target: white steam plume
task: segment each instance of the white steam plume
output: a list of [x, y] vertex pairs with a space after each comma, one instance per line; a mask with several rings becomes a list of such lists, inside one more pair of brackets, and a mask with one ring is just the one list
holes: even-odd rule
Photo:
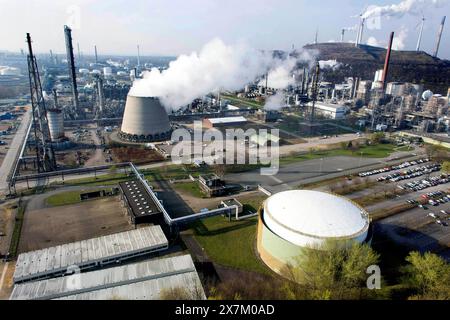
[[274, 95], [269, 97], [266, 102], [264, 106], [264, 109], [268, 111], [275, 110], [280, 110], [285, 104], [285, 95], [280, 91], [279, 91]]
[[392, 47], [393, 50], [402, 50], [406, 47], [405, 42], [407, 38], [408, 34], [408, 29], [404, 27], [403, 26], [397, 36], [394, 37]]
[[145, 97], [158, 97], [167, 109], [175, 110], [190, 103], [195, 99], [211, 92], [216, 92], [220, 90], [239, 90], [259, 77], [269, 72], [269, 80], [273, 76], [273, 85], [279, 88], [286, 87], [290, 82], [290, 74], [296, 63], [296, 59], [290, 58], [283, 60], [273, 57], [272, 52], [264, 52], [250, 47], [243, 43], [235, 45], [227, 45], [219, 39], [215, 39], [205, 45], [199, 53], [194, 52], [189, 55], [182, 55], [170, 63], [168, 69], [161, 71], [155, 68], [149, 72], [145, 72], [143, 78], [135, 81], [129, 95]]
[[404, 0], [400, 2], [401, 3], [382, 6], [378, 6], [374, 5], [368, 7], [362, 15], [361, 17], [366, 19], [374, 17], [401, 17], [407, 14], [419, 15], [423, 10], [432, 7], [440, 7], [449, 2], [448, 0]]

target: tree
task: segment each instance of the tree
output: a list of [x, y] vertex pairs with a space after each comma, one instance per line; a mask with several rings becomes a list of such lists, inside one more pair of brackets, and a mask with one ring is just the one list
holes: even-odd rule
[[351, 299], [360, 298], [364, 295], [369, 296], [369, 291], [366, 287], [367, 275], [366, 271], [369, 266], [377, 265], [379, 260], [379, 255], [368, 245], [355, 242], [344, 243], [340, 241], [329, 240], [319, 247], [305, 248], [302, 253], [297, 259], [297, 265], [288, 267], [288, 273], [289, 277], [292, 281], [300, 283], [307, 288], [311, 295], [310, 299]]
[[214, 164], [212, 168], [214, 173], [220, 178], [222, 179], [225, 175], [227, 171], [226, 169], [227, 169], [225, 164]]
[[442, 164], [442, 168], [441, 171], [446, 174], [450, 174], [450, 161], [446, 161]]
[[435, 145], [431, 145], [429, 144], [425, 146], [425, 151], [427, 155], [428, 158], [433, 159], [436, 154], [439, 148], [439, 147]]
[[382, 132], [376, 132], [371, 135], [370, 140], [373, 144], [378, 144], [382, 142], [385, 138], [385, 134]]
[[445, 300], [450, 299], [450, 265], [442, 258], [437, 255], [428, 252], [422, 255], [420, 252], [412, 252], [407, 256], [406, 260], [409, 264], [402, 269], [404, 275], [403, 279], [403, 283], [416, 291], [416, 295], [409, 298], [413, 299], [422, 299]]

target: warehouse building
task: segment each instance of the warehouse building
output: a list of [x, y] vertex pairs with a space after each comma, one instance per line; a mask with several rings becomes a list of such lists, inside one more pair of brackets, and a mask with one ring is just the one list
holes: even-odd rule
[[327, 118], [335, 120], [345, 118], [346, 113], [348, 109], [347, 107], [343, 105], [333, 104], [328, 104], [320, 102], [315, 103], [315, 110], [316, 114], [319, 114]]
[[288, 265], [301, 266], [302, 248], [319, 248], [328, 240], [341, 241], [345, 244], [354, 241], [361, 243], [371, 240], [369, 214], [361, 207], [355, 203], [343, 197], [323, 192], [304, 190], [294, 190], [275, 194], [266, 200], [259, 218], [257, 237], [257, 249], [260, 256], [267, 266], [281, 275], [286, 275]]
[[160, 226], [151, 226], [143, 228], [76, 242], [20, 254], [17, 260], [13, 280], [16, 284], [28, 281], [32, 281], [65, 275], [74, 265], [81, 271], [97, 268], [116, 263], [129, 259], [154, 253], [168, 249], [168, 241], [163, 232]]
[[135, 224], [156, 222], [163, 214], [140, 180], [133, 180], [131, 181], [123, 182], [119, 183], [120, 195], [121, 202], [127, 215], [129, 216], [131, 223]]
[[28, 300], [73, 299], [106, 300], [115, 299], [136, 300], [149, 300], [160, 299], [162, 293], [172, 290], [182, 288], [193, 299], [206, 299], [205, 294], [192, 259], [190, 255], [183, 255], [147, 261], [95, 271], [33, 282], [29, 282], [15, 285], [9, 300]]
[[209, 118], [203, 119], [203, 127], [208, 129], [212, 128], [216, 128], [234, 126], [242, 125], [247, 123], [248, 122], [246, 118], [242, 116], [239, 116], [235, 117], [214, 118]]

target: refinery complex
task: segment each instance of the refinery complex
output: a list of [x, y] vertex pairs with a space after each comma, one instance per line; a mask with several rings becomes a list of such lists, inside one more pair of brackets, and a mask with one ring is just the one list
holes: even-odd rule
[[[444, 9], [436, 4], [433, 17], [419, 8], [430, 1], [405, 0], [390, 6], [370, 6], [354, 18], [357, 22], [353, 28], [340, 28], [334, 41], [320, 41], [323, 26], [309, 30], [311, 40], [287, 50], [255, 48], [246, 44], [229, 44], [216, 37], [190, 54], [163, 56], [143, 54], [144, 40], [130, 49], [131, 55], [112, 54], [93, 37], [88, 44], [83, 30], [70, 23], [60, 25], [56, 33], [62, 41], [44, 50], [44, 39], [37, 25], [21, 35], [22, 49], [0, 51], [0, 300], [292, 300], [450, 299], [450, 220], [450, 69], [448, 31]], [[415, 259], [435, 259], [442, 286], [421, 286], [403, 281], [413, 274]], [[402, 19], [410, 14], [417, 21], [413, 47], [403, 45], [404, 29], [374, 27], [376, 19]], [[375, 43], [374, 30], [384, 38]]]

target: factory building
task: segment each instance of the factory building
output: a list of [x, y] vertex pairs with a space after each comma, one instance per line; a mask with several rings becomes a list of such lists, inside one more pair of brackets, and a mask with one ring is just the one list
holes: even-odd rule
[[203, 127], [208, 129], [212, 128], [216, 128], [232, 126], [236, 126], [240, 125], [245, 124], [248, 122], [246, 118], [241, 116], [240, 116], [235, 117], [214, 118], [209, 118], [203, 119]]
[[144, 185], [138, 180], [119, 183], [120, 197], [121, 201], [126, 213], [129, 217], [131, 222], [134, 224], [147, 223], [156, 222], [160, 218], [162, 214], [157, 205], [147, 191]]
[[15, 285], [9, 300], [86, 300], [109, 300], [113, 299], [136, 300], [159, 300], [165, 291], [183, 288], [192, 299], [206, 299], [201, 283], [192, 259], [190, 255], [183, 255], [142, 262], [79, 274], [20, 284]]
[[448, 108], [448, 100], [447, 98], [443, 96], [438, 94], [433, 94], [429, 99], [425, 107], [424, 111], [429, 114], [431, 115], [440, 116], [447, 114]]
[[119, 136], [122, 140], [126, 141], [143, 143], [150, 142], [170, 140], [171, 134], [171, 128], [167, 112], [160, 102], [159, 98], [151, 97], [137, 97], [128, 95], [125, 108], [122, 125]]
[[264, 263], [274, 271], [282, 275], [286, 275], [287, 267], [291, 265], [301, 265], [302, 249], [307, 248], [317, 248], [324, 244], [327, 239], [342, 241], [349, 241], [353, 240], [360, 243], [371, 240], [369, 214], [362, 208], [346, 198], [327, 193], [307, 190], [294, 190], [275, 194], [267, 199], [260, 213], [257, 234], [257, 250]]
[[65, 275], [71, 266], [76, 266], [81, 272], [98, 268], [126, 260], [155, 253], [164, 250], [168, 249], [168, 241], [159, 225], [158, 225], [105, 236], [61, 245], [40, 250], [23, 253], [19, 255], [16, 264], [13, 280], [15, 284], [30, 281], [34, 281], [56, 277]]
[[356, 98], [363, 101], [363, 102], [366, 106], [369, 102], [370, 100], [370, 93], [372, 85], [372, 81], [360, 81], [356, 92]]
[[345, 118], [346, 113], [348, 109], [347, 107], [343, 105], [333, 104], [328, 104], [320, 102], [316, 102], [315, 106], [315, 110], [316, 114], [319, 114], [327, 118], [335, 120], [341, 119]]

